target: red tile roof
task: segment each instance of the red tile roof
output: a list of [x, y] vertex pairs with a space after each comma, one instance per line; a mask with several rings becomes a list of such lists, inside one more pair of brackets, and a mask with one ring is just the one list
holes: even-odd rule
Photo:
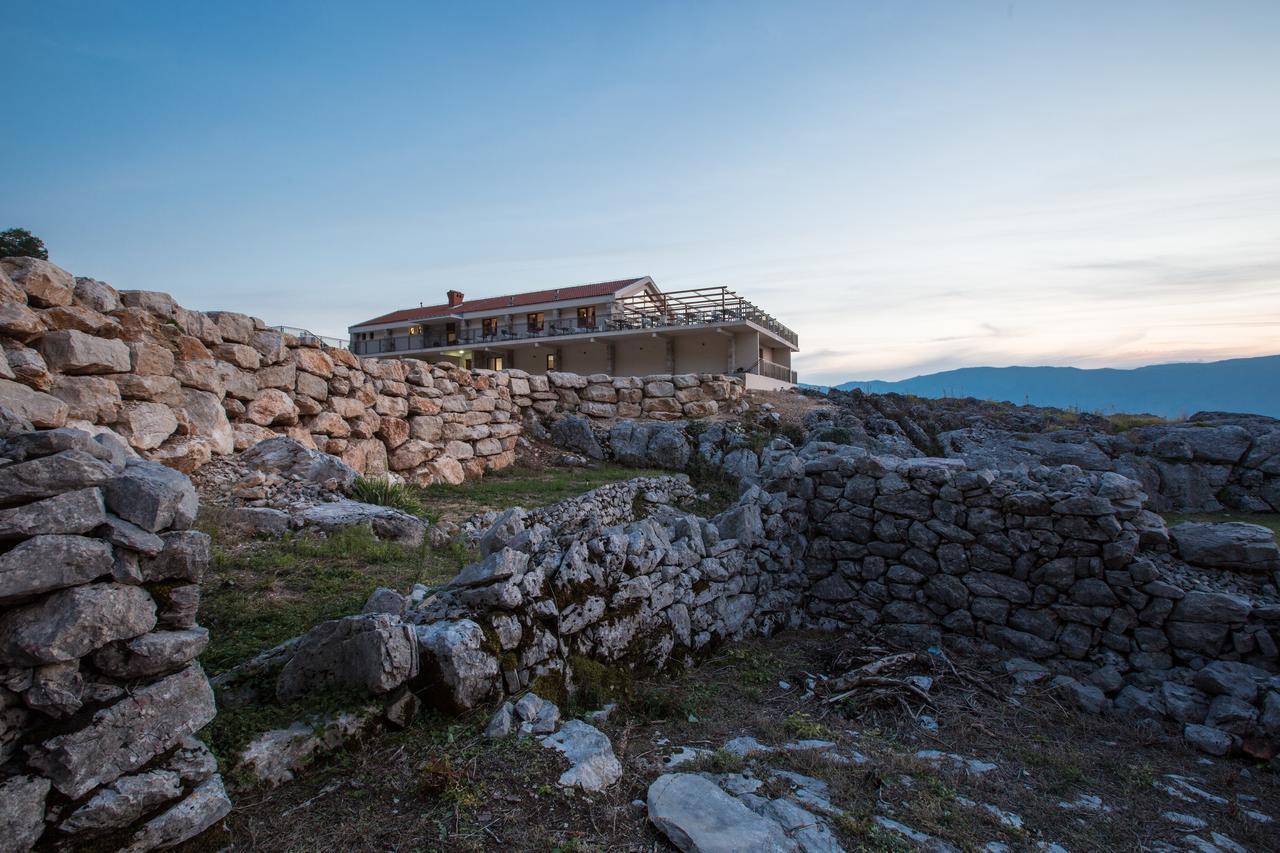
[[469, 312], [483, 311], [576, 299], [608, 296], [619, 290], [645, 280], [646, 276], [628, 279], [605, 282], [464, 301], [456, 305], [442, 304], [401, 310], [389, 313], [355, 325], [351, 328], [364, 326], [415, 321]]

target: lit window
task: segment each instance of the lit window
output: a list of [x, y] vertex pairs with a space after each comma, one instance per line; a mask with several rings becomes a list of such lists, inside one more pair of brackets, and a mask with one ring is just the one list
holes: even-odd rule
[[547, 354], [546, 359], [546, 369], [549, 371], [554, 371], [556, 368], [556, 358], [554, 354]]
[[498, 322], [497, 318], [484, 318], [482, 321], [482, 331], [485, 336], [494, 336], [497, 334], [498, 326]]
[[577, 316], [578, 326], [581, 328], [593, 327], [595, 323], [595, 306], [585, 306], [577, 308]]
[[544, 327], [544, 312], [534, 312], [527, 315], [527, 324], [529, 332], [541, 332]]

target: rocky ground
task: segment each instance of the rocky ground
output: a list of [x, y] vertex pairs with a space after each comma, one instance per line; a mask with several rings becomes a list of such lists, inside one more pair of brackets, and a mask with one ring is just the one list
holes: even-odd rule
[[[323, 761], [300, 779], [277, 790], [241, 796], [223, 832], [205, 836], [187, 850], [667, 850], [672, 842], [650, 822], [644, 802], [673, 782], [670, 774], [700, 774], [698, 782], [708, 807], [731, 808], [727, 791], [775, 802], [766, 815], [812, 816], [811, 849], [864, 849], [1267, 850], [1280, 846], [1280, 782], [1273, 771], [1256, 763], [1208, 758], [1185, 747], [1176, 726], [1086, 716], [1064, 707], [1034, 674], [1017, 674], [956, 652], [914, 670], [922, 697], [895, 689], [867, 689], [831, 703], [820, 681], [889, 652], [873, 638], [797, 632], [735, 645], [680, 676], [634, 679], [603, 671], [565, 717], [582, 716], [611, 700], [620, 704], [605, 721], [589, 720], [608, 736], [622, 770], [619, 782], [593, 794], [557, 785], [570, 762], [532, 737], [487, 738], [490, 708], [458, 720], [425, 716], [400, 733], [376, 739]], [[696, 836], [700, 826], [668, 803], [663, 814]]]

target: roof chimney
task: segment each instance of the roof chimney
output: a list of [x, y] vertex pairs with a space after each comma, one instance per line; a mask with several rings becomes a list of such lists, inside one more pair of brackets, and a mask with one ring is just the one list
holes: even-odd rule
[[449, 290], [447, 293], [448, 305], [452, 307], [456, 306], [464, 301], [464, 295], [461, 291], [453, 290]]

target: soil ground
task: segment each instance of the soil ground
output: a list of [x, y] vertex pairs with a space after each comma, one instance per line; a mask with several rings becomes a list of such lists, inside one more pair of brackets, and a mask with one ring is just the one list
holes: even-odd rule
[[[1196, 837], [1218, 832], [1250, 850], [1280, 850], [1280, 823], [1251, 819], [1247, 811], [1280, 819], [1280, 779], [1275, 768], [1244, 760], [1211, 759], [1186, 748], [1175, 726], [1085, 715], [1062, 705], [1047, 689], [1033, 685], [1014, 698], [1012, 681], [985, 662], [952, 651], [949, 664], [931, 655], [933, 683], [927, 704], [903, 693], [857, 694], [835, 704], [804, 694], [807, 678], [838, 674], [886, 653], [873, 636], [792, 632], [724, 647], [698, 666], [681, 673], [610, 680], [620, 707], [602, 727], [625, 769], [621, 781], [600, 794], [581, 794], [555, 785], [567, 763], [532, 740], [487, 740], [481, 734], [491, 707], [457, 720], [425, 715], [404, 731], [378, 736], [320, 762], [286, 787], [240, 793], [226, 823], [183, 848], [189, 851], [404, 851], [431, 850], [605, 851], [672, 850], [633, 801], [643, 801], [649, 783], [664, 771], [662, 761], [683, 745], [714, 750], [732, 737], [749, 734], [772, 746], [800, 738], [829, 738], [845, 757], [859, 753], [867, 763], [839, 765], [810, 754], [781, 752], [745, 762], [721, 750], [680, 769], [765, 773], [772, 765], [824, 779], [841, 814], [832, 825], [846, 850], [905, 850], [914, 847], [870, 820], [880, 814], [969, 850], [1000, 840], [1018, 851], [1053, 842], [1071, 851], [1157, 849], [1162, 842], [1183, 850], [1190, 831], [1164, 815], [1173, 812], [1206, 822]], [[947, 762], [936, 765], [915, 755], [929, 748], [993, 763], [996, 769], [974, 776]], [[607, 679], [584, 690], [590, 706], [605, 700]], [[1101, 798], [1099, 810], [1070, 805], [1085, 795]]]

